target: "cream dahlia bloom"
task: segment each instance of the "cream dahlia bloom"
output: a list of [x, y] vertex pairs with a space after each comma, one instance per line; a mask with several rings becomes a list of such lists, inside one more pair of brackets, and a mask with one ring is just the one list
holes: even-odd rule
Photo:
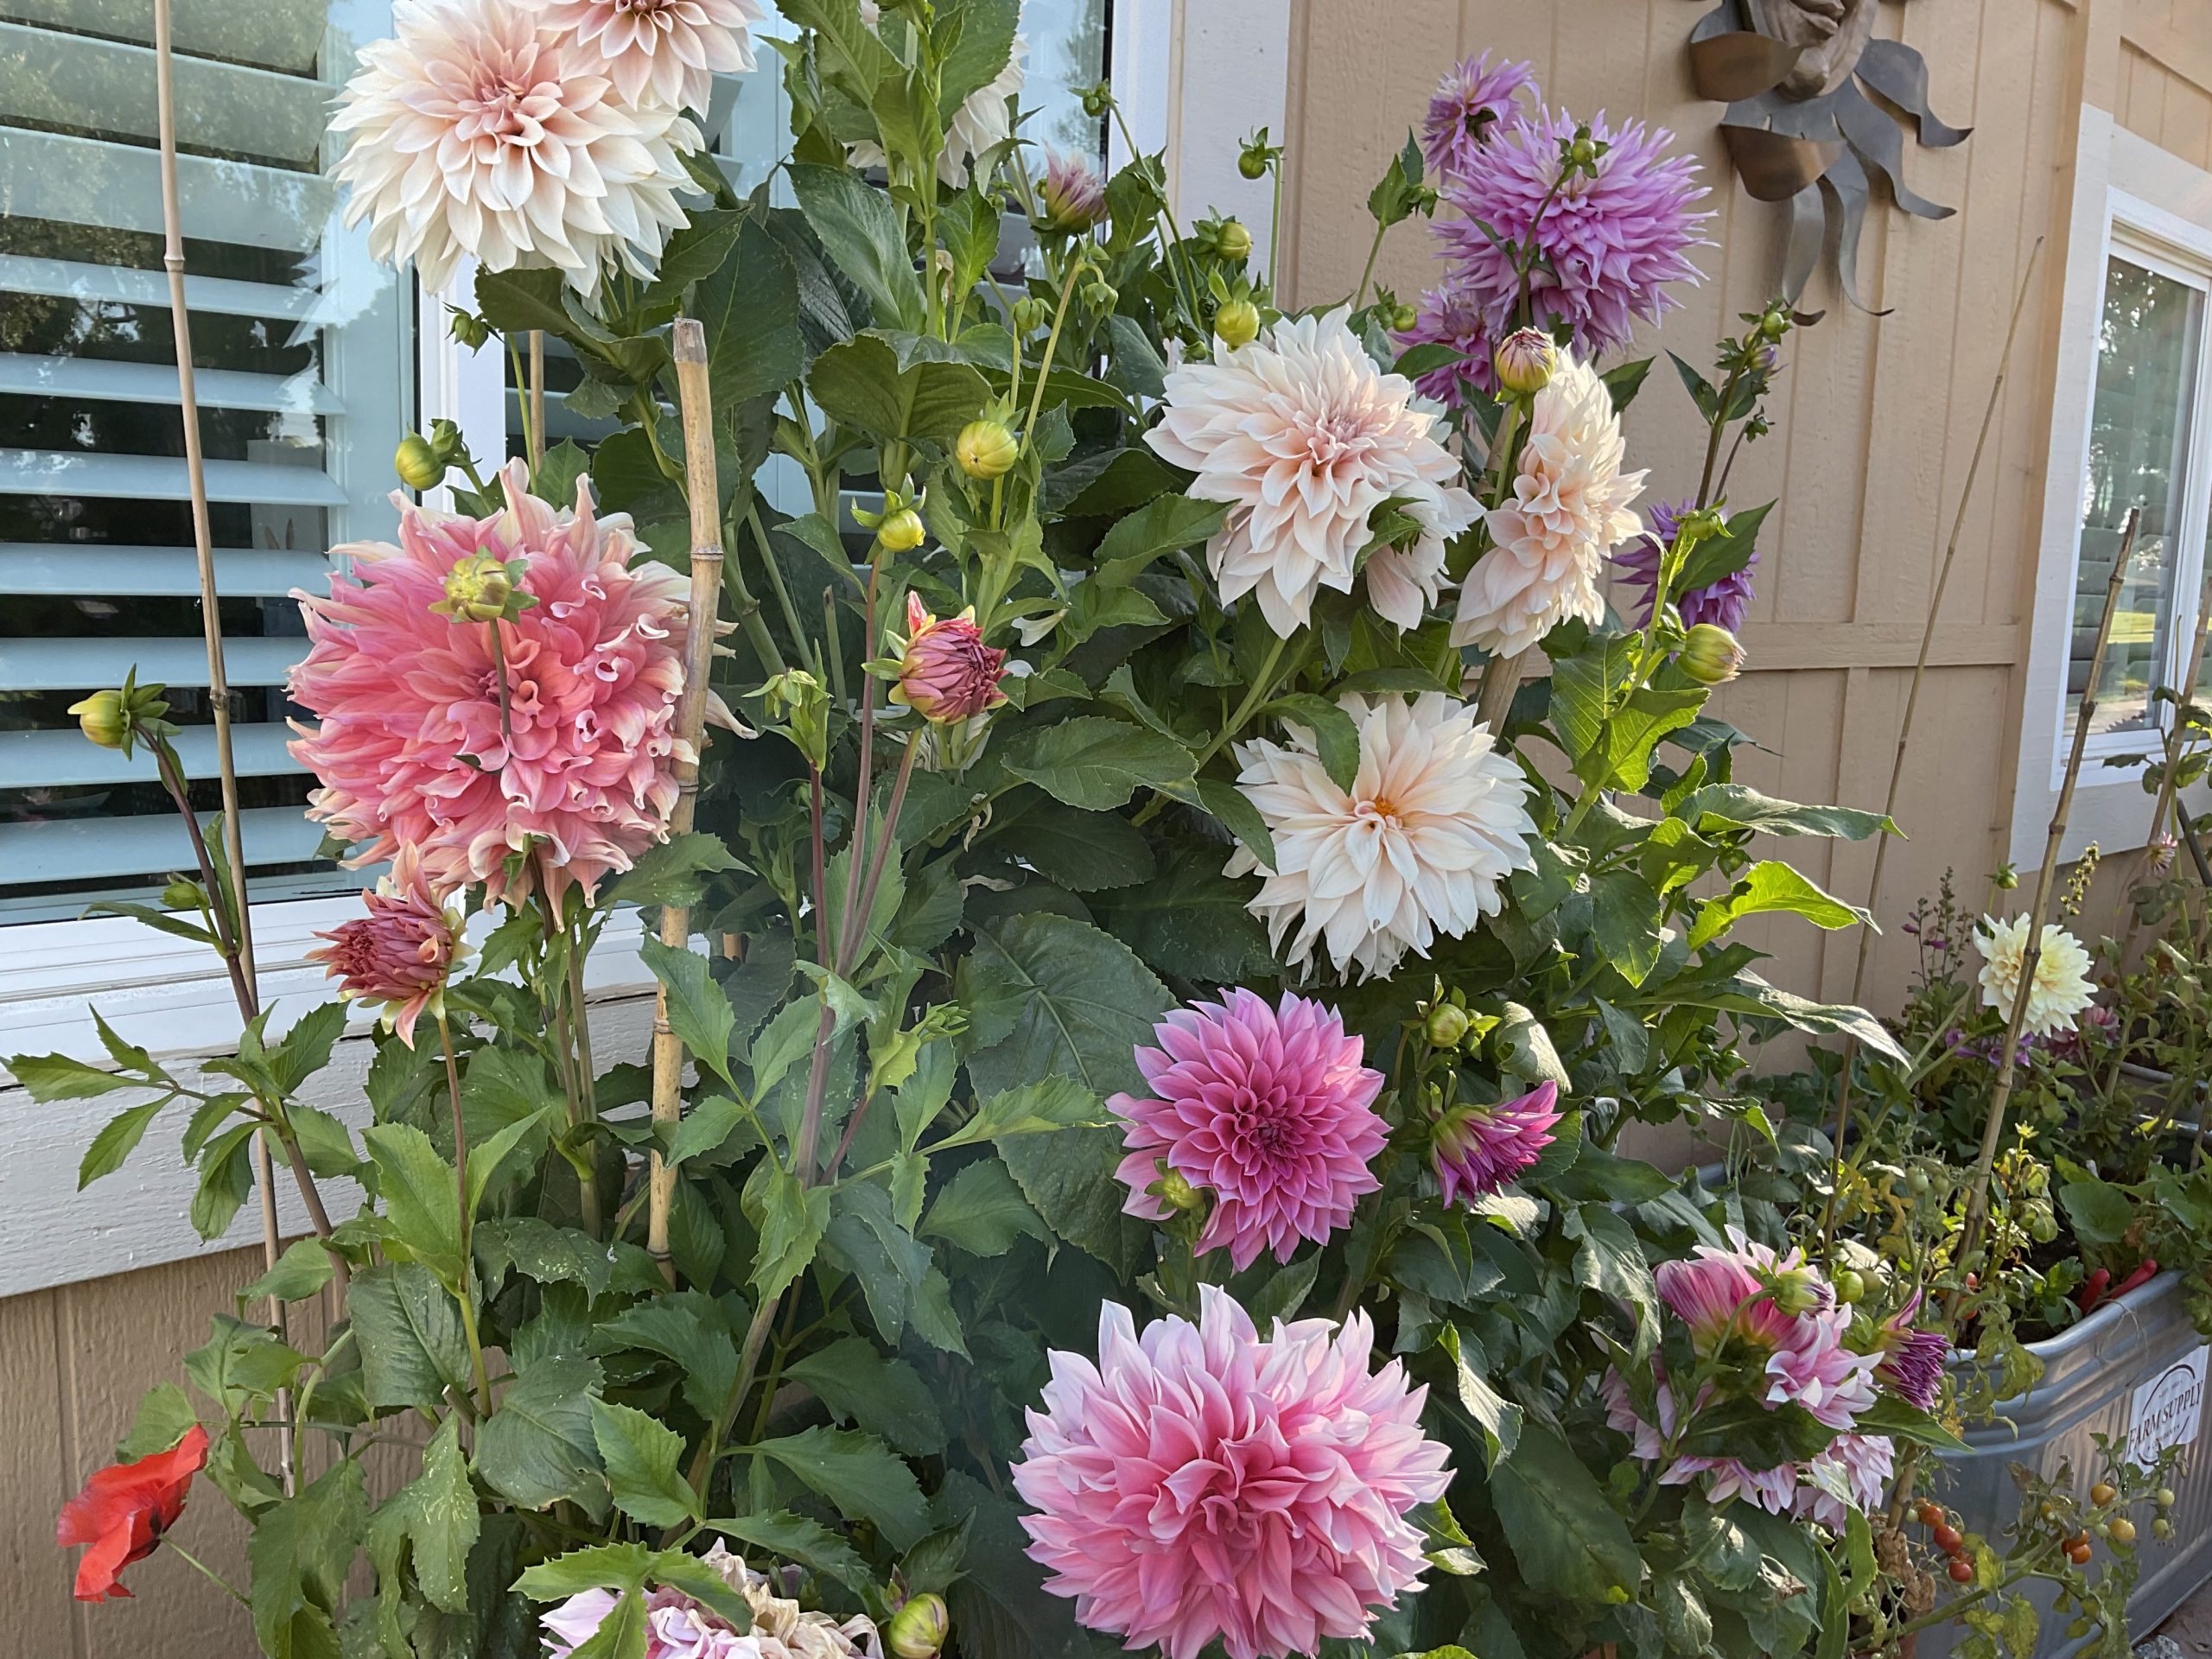
[[[2069, 932], [2056, 925], [2044, 925], [2023, 1027], [2024, 1033], [2040, 1038], [2075, 1029], [2076, 1016], [2090, 1006], [2094, 992], [2089, 978], [2090, 959], [2085, 949]], [[2024, 914], [2002, 923], [1987, 917], [1975, 936], [1975, 945], [1985, 961], [1979, 975], [1984, 1004], [2011, 1020], [2020, 982], [2029, 921]]]
[[505, 0], [402, 0], [394, 9], [395, 37], [365, 47], [330, 127], [353, 137], [333, 175], [350, 188], [347, 225], [369, 220], [371, 252], [391, 262], [411, 257], [431, 289], [443, 293], [464, 255], [490, 270], [555, 266], [588, 296], [611, 262], [644, 276], [672, 230], [688, 222], [677, 194], [691, 188], [678, 154], [702, 147], [700, 132], [671, 105], [622, 101], [602, 60], [533, 8]]
[[[1289, 960], [1306, 963], [1319, 944], [1340, 976], [1356, 963], [1365, 978], [1386, 976], [1408, 951], [1425, 956], [1435, 937], [1459, 938], [1499, 908], [1499, 884], [1511, 870], [1534, 867], [1529, 844], [1537, 829], [1525, 807], [1530, 787], [1517, 767], [1496, 752], [1493, 736], [1470, 706], [1431, 691], [1415, 697], [1345, 696], [1339, 703], [1360, 730], [1360, 763], [1351, 791], [1339, 789], [1322, 764], [1313, 733], [1290, 723], [1288, 745], [1263, 741], [1237, 745], [1238, 786], [1264, 819], [1274, 845], [1274, 867], [1248, 907], [1268, 922], [1277, 950], [1290, 933]], [[1259, 868], [1256, 858], [1241, 847], [1226, 871], [1238, 876]]]
[[[1014, 102], [1026, 85], [1027, 37], [1016, 32], [1008, 60], [990, 83], [969, 95], [945, 124], [944, 147], [936, 168], [942, 182], [956, 190], [967, 187], [970, 162], [1013, 137]], [[884, 166], [887, 159], [882, 149], [870, 142], [849, 146], [849, 156], [856, 167]], [[879, 0], [859, 0], [862, 21], [873, 30], [880, 22]]]
[[1365, 562], [1369, 601], [1379, 614], [1402, 628], [1416, 627], [1441, 587], [1447, 539], [1471, 526], [1480, 509], [1459, 482], [1459, 463], [1430, 435], [1435, 419], [1406, 378], [1378, 371], [1350, 329], [1341, 308], [1325, 316], [1281, 320], [1263, 336], [1217, 359], [1176, 368], [1166, 378], [1164, 416], [1146, 440], [1163, 458], [1198, 474], [1190, 495], [1230, 505], [1228, 518], [1207, 547], [1210, 565], [1225, 601], [1253, 594], [1274, 632], [1286, 639], [1307, 621], [1319, 588], [1351, 592], [1376, 507], [1395, 497], [1422, 531], [1408, 548], [1378, 548]]
[[766, 16], [758, 0], [545, 0], [543, 18], [600, 64], [624, 102], [633, 105], [650, 100], [677, 109], [707, 110], [714, 74], [752, 72], [756, 62], [749, 31]]
[[1562, 348], [1553, 378], [1534, 398], [1530, 429], [1520, 457], [1511, 499], [1485, 515], [1493, 546], [1477, 561], [1464, 585], [1450, 643], [1478, 645], [1497, 657], [1516, 657], [1538, 643], [1556, 624], [1573, 616], [1595, 624], [1605, 614], [1601, 584], [1611, 548], [1643, 528], [1629, 505], [1641, 493], [1644, 472], [1623, 473], [1624, 447], [1610, 393], [1594, 370]]

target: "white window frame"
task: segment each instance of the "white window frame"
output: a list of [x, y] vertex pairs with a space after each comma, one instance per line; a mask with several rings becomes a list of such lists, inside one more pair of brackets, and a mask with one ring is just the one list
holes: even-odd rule
[[[2109, 113], [2091, 105], [2082, 110], [2063, 288], [2029, 659], [2008, 855], [2023, 870], [2040, 864], [2069, 747], [2068, 677], [2076, 598], [2082, 493], [2087, 473], [2107, 260], [2118, 257], [2196, 288], [2206, 296], [2180, 519], [2170, 533], [2175, 614], [2161, 681], [2171, 683], [2194, 639], [2212, 507], [2212, 175], [2120, 126]], [[2149, 753], [2164, 740], [2171, 710], [2154, 704], [2150, 729], [2091, 735], [2059, 857], [2075, 860], [2093, 843], [2106, 854], [2142, 847], [2149, 832], [2150, 808], [2139, 782], [2147, 764], [2107, 766], [2107, 758]], [[2202, 785], [2186, 797], [2191, 812], [2204, 811], [2212, 796]]]

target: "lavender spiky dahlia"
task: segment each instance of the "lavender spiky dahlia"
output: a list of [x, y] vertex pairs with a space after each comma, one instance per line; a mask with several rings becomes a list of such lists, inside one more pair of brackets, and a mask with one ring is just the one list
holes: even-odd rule
[[1532, 63], [1502, 60], [1493, 64], [1488, 52], [1459, 61], [1442, 78], [1430, 100], [1421, 133], [1421, 147], [1428, 170], [1439, 185], [1463, 177], [1471, 159], [1497, 124], [1512, 114], [1522, 94], [1534, 92], [1536, 85]]
[[[1688, 502], [1654, 504], [1649, 509], [1649, 528], [1630, 540], [1612, 561], [1625, 583], [1643, 591], [1638, 627], [1649, 622], [1656, 597], [1662, 550], [1672, 544], [1682, 518], [1693, 510]], [[1701, 587], [1675, 594], [1674, 601], [1685, 627], [1710, 623], [1734, 633], [1740, 632], [1754, 594], [1751, 572], [1759, 559], [1754, 548], [1744, 569]]]

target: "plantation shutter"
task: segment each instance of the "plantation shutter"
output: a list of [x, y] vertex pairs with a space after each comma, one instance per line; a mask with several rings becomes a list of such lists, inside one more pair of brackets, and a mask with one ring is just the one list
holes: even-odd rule
[[[127, 760], [83, 739], [67, 707], [137, 666], [139, 680], [166, 683], [197, 810], [217, 806], [216, 773], [162, 245], [150, 0], [0, 0], [0, 921], [74, 915], [90, 898], [156, 884], [191, 860], [188, 844], [143, 750]], [[389, 6], [307, 0], [174, 0], [180, 186], [197, 384], [242, 798], [245, 847], [258, 896], [340, 886], [302, 809], [309, 781], [285, 753], [283, 678], [305, 647], [292, 588], [320, 588], [334, 544], [392, 534], [391, 448], [413, 417], [410, 283], [367, 259], [364, 238], [337, 225], [338, 192], [321, 176], [329, 103], [358, 43], [388, 31]]]

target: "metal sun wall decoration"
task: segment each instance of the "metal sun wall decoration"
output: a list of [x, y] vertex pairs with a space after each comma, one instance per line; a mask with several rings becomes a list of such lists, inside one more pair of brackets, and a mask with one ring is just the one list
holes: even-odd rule
[[1872, 38], [1878, 0], [1724, 0], [1693, 29], [1688, 48], [1694, 86], [1700, 96], [1727, 104], [1719, 128], [1736, 170], [1752, 198], [1788, 204], [1791, 222], [1784, 262], [1783, 293], [1793, 302], [1803, 292], [1834, 228], [1836, 276], [1847, 299], [1865, 310], [1856, 283], [1859, 244], [1875, 178], [1884, 181], [1897, 206], [1922, 219], [1941, 219], [1956, 212], [1912, 192], [1903, 178], [1903, 128], [1869, 90], [1916, 124], [1919, 144], [1940, 149], [1961, 143], [1972, 130], [1949, 127], [1928, 105], [1928, 64], [1919, 52], [1900, 41]]

